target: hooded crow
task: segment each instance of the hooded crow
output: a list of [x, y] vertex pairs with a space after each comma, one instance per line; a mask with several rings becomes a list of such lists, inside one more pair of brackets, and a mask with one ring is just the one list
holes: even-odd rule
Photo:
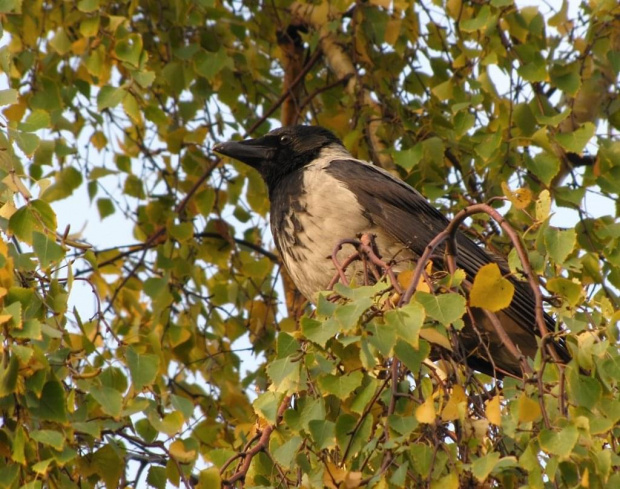
[[[267, 184], [271, 206], [270, 223], [276, 246], [295, 285], [309, 301], [316, 302], [319, 292], [325, 290], [336, 272], [331, 256], [335, 247], [341, 240], [367, 234], [374, 235], [376, 247], [384, 261], [392, 264], [395, 271], [410, 269], [432, 239], [448, 226], [449, 220], [413, 188], [380, 168], [352, 157], [335, 135], [320, 126], [299, 126], [280, 127], [257, 139], [221, 143], [213, 147], [214, 151], [238, 160], [256, 169]], [[467, 316], [460, 337], [469, 366], [492, 375], [505, 374], [522, 375], [519, 360], [511, 353], [481, 310], [472, 308], [475, 328]], [[496, 313], [507, 335], [526, 357], [534, 358], [538, 348], [534, 296], [528, 284], [509, 277], [516, 289], [510, 306]], [[509, 275], [508, 267], [502, 259], [490, 254], [459, 231], [457, 238], [457, 266], [465, 271], [470, 285], [481, 266], [494, 262], [498, 264], [504, 275]], [[347, 270], [348, 279], [360, 272], [361, 263], [353, 264]], [[350, 254], [351, 250], [343, 249], [338, 257], [341, 264]], [[554, 323], [551, 317], [544, 314], [548, 329], [554, 331]], [[559, 343], [556, 348], [561, 358], [568, 358], [564, 349]], [[443, 267], [442, 260], [437, 260], [436, 267]]]

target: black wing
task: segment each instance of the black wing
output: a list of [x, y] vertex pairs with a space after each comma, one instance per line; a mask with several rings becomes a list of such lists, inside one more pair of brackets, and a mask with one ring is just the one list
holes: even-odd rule
[[[449, 220], [435, 208], [417, 191], [405, 183], [379, 168], [356, 160], [333, 160], [326, 169], [331, 175], [345, 183], [357, 196], [361, 206], [368, 212], [368, 218], [392, 235], [396, 239], [406, 245], [419, 256], [434, 237], [447, 227]], [[508, 273], [507, 265], [503, 260], [493, 256], [462, 233], [457, 232], [457, 266], [463, 269], [471, 281], [482, 266], [491, 263], [497, 263], [504, 273]], [[530, 334], [538, 334], [535, 319], [535, 299], [528, 284], [511, 278], [515, 291], [511, 305], [503, 311], [525, 331]], [[554, 330], [554, 320], [545, 313], [545, 320], [549, 329]]]

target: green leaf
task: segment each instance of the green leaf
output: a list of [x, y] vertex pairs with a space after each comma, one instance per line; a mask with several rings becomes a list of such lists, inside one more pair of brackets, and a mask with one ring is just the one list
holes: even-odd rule
[[533, 159], [526, 158], [526, 165], [528, 170], [538, 177], [541, 181], [547, 185], [551, 183], [552, 179], [557, 175], [560, 169], [561, 165], [559, 158], [553, 154], [545, 151], [535, 155]]
[[488, 5], [484, 5], [478, 12], [477, 15], [471, 18], [464, 20], [459, 23], [459, 28], [466, 32], [473, 32], [486, 29], [489, 26], [493, 25], [496, 20], [496, 16], [491, 14], [491, 10]]
[[[521, 77], [527, 81], [532, 82], [542, 82], [547, 80], [548, 76], [546, 62], [542, 55], [538, 52], [535, 52], [528, 56], [528, 61], [518, 68], [517, 71]], [[528, 44], [527, 48], [531, 48]]]
[[11, 453], [11, 459], [16, 462], [20, 464], [24, 465], [26, 461], [25, 452], [25, 447], [27, 440], [27, 436], [25, 431], [22, 426], [18, 426], [15, 432], [15, 435], [13, 441]]
[[596, 406], [602, 396], [603, 389], [599, 381], [595, 378], [581, 375], [575, 367], [570, 366], [567, 370], [568, 388], [570, 397], [574, 404], [590, 409]]
[[100, 1], [98, 0], [79, 0], [77, 4], [77, 7], [81, 12], [90, 13], [97, 11], [100, 7]]
[[50, 40], [49, 45], [54, 48], [55, 51], [62, 56], [69, 52], [71, 48], [71, 40], [64, 29], [61, 26], [56, 32], [53, 38]]
[[15, 355], [11, 355], [7, 363], [4, 357], [10, 354], [6, 349], [2, 358], [0, 358], [0, 398], [1, 398], [14, 393], [16, 389], [19, 369], [19, 360]]
[[470, 305], [473, 307], [478, 307], [486, 309], [492, 312], [496, 312], [509, 306], [512, 301], [514, 293], [514, 286], [510, 281], [503, 277], [501, 271], [496, 263], [491, 263], [481, 267], [475, 277], [470, 294]]
[[361, 414], [367, 409], [367, 405], [375, 395], [379, 386], [379, 381], [376, 379], [371, 377], [367, 377], [364, 382], [365, 385], [357, 392], [354, 398], [351, 403], [351, 410], [356, 413]]
[[501, 456], [499, 452], [492, 452], [473, 461], [472, 466], [472, 473], [477, 480], [481, 483], [485, 481], [488, 476], [497, 464]]
[[577, 237], [575, 229], [571, 229], [561, 230], [557, 228], [549, 226], [545, 231], [544, 236], [545, 242], [549, 256], [558, 264], [562, 264], [566, 260], [573, 250], [577, 241]]
[[278, 358], [282, 358], [299, 353], [301, 345], [294, 337], [289, 334], [285, 332], [280, 332], [277, 338], [276, 349], [277, 354]]
[[313, 420], [309, 422], [309, 430], [317, 449], [320, 450], [331, 448], [335, 446], [335, 424], [331, 421], [322, 419], [324, 420]]
[[291, 469], [297, 453], [303, 441], [303, 439], [299, 436], [293, 436], [293, 437], [280, 446], [272, 452], [273, 457], [278, 464], [285, 468]]
[[117, 41], [115, 47], [115, 54], [119, 59], [136, 67], [140, 66], [140, 60], [143, 48], [142, 37], [138, 34], [132, 34], [122, 39]]
[[405, 150], [399, 151], [393, 154], [394, 162], [399, 166], [403, 168], [408, 171], [412, 170], [420, 161], [422, 159], [424, 147], [420, 142], [411, 148]]
[[129, 347], [126, 352], [127, 362], [131, 375], [134, 387], [138, 391], [142, 390], [145, 386], [149, 386], [155, 381], [159, 368], [159, 356], [154, 354], [138, 353], [133, 347]]
[[18, 91], [14, 89], [4, 89], [0, 91], [0, 106], [9, 105], [17, 103], [18, 99]]
[[572, 425], [568, 425], [557, 432], [546, 429], [541, 430], [539, 438], [541, 448], [546, 452], [553, 455], [557, 455], [560, 459], [564, 460], [569, 458], [579, 437], [579, 432], [576, 426]]
[[100, 218], [102, 220], [111, 215], [114, 214], [116, 209], [111, 199], [105, 198], [98, 198], [96, 203]]
[[20, 465], [16, 464], [11, 464], [0, 467], [0, 489], [8, 489], [14, 487], [14, 484], [17, 480], [19, 473]]
[[52, 202], [66, 198], [72, 195], [75, 190], [80, 187], [83, 181], [82, 175], [76, 168], [69, 166], [56, 173], [54, 183], [45, 189], [40, 198], [47, 202]]
[[549, 279], [546, 285], [548, 290], [561, 296], [566, 299], [569, 305], [574, 307], [579, 303], [584, 295], [584, 290], [580, 284], [563, 277], [554, 277]]
[[542, 125], [546, 125], [555, 127], [559, 124], [564, 120], [569, 117], [571, 113], [571, 109], [566, 109], [560, 113], [544, 114], [536, 111], [535, 115], [536, 121]]
[[20, 123], [18, 127], [22, 131], [29, 132], [33, 132], [42, 129], [50, 127], [51, 121], [50, 115], [48, 111], [38, 109], [31, 112], [24, 122]]
[[414, 348], [410, 343], [403, 340], [399, 340], [394, 349], [395, 354], [400, 361], [413, 373], [416, 374], [420, 369], [422, 362], [427, 358], [430, 353], [430, 347], [429, 343], [423, 340], [419, 342], [418, 348]]
[[283, 398], [283, 395], [279, 393], [268, 391], [258, 396], [256, 400], [253, 402], [253, 406], [257, 414], [272, 424], [275, 424], [277, 420], [277, 413]]
[[405, 416], [393, 414], [388, 417], [388, 423], [389, 427], [400, 435], [407, 436], [419, 425], [418, 421], [412, 416]]
[[166, 414], [160, 420], [159, 413], [152, 411], [148, 415], [148, 419], [151, 424], [157, 431], [162, 432], [170, 436], [178, 435], [185, 421], [183, 414], [177, 410]]
[[363, 297], [348, 303], [340, 306], [335, 310], [334, 317], [339, 321], [342, 331], [346, 332], [351, 330], [357, 326], [361, 316], [372, 306], [373, 302], [370, 297]]
[[385, 357], [391, 356], [393, 347], [394, 347], [396, 340], [396, 331], [391, 325], [385, 324], [381, 324], [377, 322], [373, 322], [367, 326], [367, 330], [370, 334], [368, 337], [369, 342]]
[[521, 103], [513, 106], [514, 116], [514, 120], [517, 126], [522, 132], [524, 135], [529, 136], [533, 135], [537, 129], [536, 120], [532, 111], [528, 103]]
[[360, 386], [363, 379], [363, 374], [359, 371], [355, 371], [348, 374], [328, 374], [319, 378], [319, 384], [325, 392], [333, 395], [342, 400], [346, 399], [354, 390]]
[[113, 388], [105, 386], [96, 386], [91, 389], [90, 394], [99, 404], [103, 412], [113, 417], [118, 418], [121, 413], [123, 398], [122, 394], [117, 390]]
[[[150, 465], [146, 481], [152, 487], [159, 489], [166, 489], [167, 480], [166, 471], [165, 467], [161, 467], [153, 465]], [[206, 485], [201, 487], [218, 487], [221, 485], [219, 483], [216, 485]], [[219, 479], [219, 470], [215, 469], [217, 473]]]
[[556, 140], [565, 150], [579, 154], [583, 151], [588, 142], [592, 139], [596, 131], [596, 126], [590, 122], [586, 122], [578, 129], [570, 133], [560, 133], [555, 136]]
[[[204, 488], [217, 488], [222, 486], [220, 472], [218, 468], [214, 467], [209, 467], [211, 468], [204, 469], [200, 471], [198, 479], [198, 486]], [[166, 481], [164, 477], [164, 486], [161, 488], [165, 487]]]
[[34, 416], [38, 416], [42, 420], [62, 423], [66, 422], [67, 417], [65, 391], [62, 385], [56, 381], [49, 381], [43, 387], [38, 404], [31, 406], [31, 412]]
[[25, 132], [15, 132], [14, 136], [18, 146], [27, 156], [32, 157], [38, 148], [40, 144], [40, 139], [38, 135]]
[[226, 68], [233, 68], [234, 66], [232, 59], [228, 54], [225, 49], [221, 49], [215, 53], [203, 50], [197, 53], [195, 57], [195, 62], [196, 72], [210, 81], [214, 80], [217, 74]]
[[142, 180], [140, 180], [137, 176], [133, 175], [129, 175], [126, 180], [124, 186], [124, 192], [126, 195], [140, 199], [144, 199], [146, 196], [144, 189]]
[[[9, 13], [14, 12], [19, 10], [21, 14], [21, 4], [22, 6], [21, 0], [0, 0], [0, 13]], [[9, 70], [4, 70], [7, 72]]]
[[60, 261], [65, 255], [65, 251], [62, 246], [59, 245], [54, 241], [48, 238], [45, 234], [33, 231], [32, 238], [33, 236], [33, 249], [42, 267], [47, 268], [51, 263]]
[[31, 438], [45, 445], [49, 445], [59, 451], [63, 449], [65, 442], [65, 438], [63, 434], [57, 431], [51, 430], [35, 430], [30, 433], [30, 438]]
[[97, 450], [94, 454], [81, 457], [79, 461], [80, 472], [85, 476], [96, 474], [100, 476], [104, 483], [105, 487], [118, 487], [120, 479], [124, 469], [124, 465], [121, 457], [124, 456], [124, 451], [117, 446], [113, 446], [108, 444]]
[[301, 366], [299, 361], [293, 360], [291, 356], [283, 358], [277, 359], [269, 363], [266, 369], [267, 373], [271, 379], [277, 392], [283, 392], [294, 391], [298, 386], [300, 375]]
[[465, 312], [466, 308], [466, 301], [464, 297], [455, 293], [451, 293], [435, 295], [425, 292], [419, 291], [414, 294], [414, 299], [423, 306], [428, 316], [438, 321], [443, 325], [448, 326], [455, 321], [461, 318]]
[[305, 316], [300, 320], [302, 334], [309, 340], [325, 348], [327, 341], [335, 336], [340, 330], [340, 326], [336, 320], [332, 318], [325, 321], [321, 321], [309, 318]]
[[427, 478], [428, 477], [434, 460], [433, 449], [427, 445], [422, 443], [413, 443], [409, 450], [414, 470], [418, 474], [423, 478]]
[[117, 88], [107, 85], [101, 88], [97, 96], [97, 108], [100, 112], [108, 108], [112, 108], [121, 103], [125, 96], [127, 92], [122, 88]]
[[398, 309], [387, 311], [384, 316], [386, 325], [394, 330], [397, 336], [411, 344], [413, 348], [417, 349], [419, 344], [419, 333], [424, 323], [425, 315], [424, 307], [420, 303], [412, 302]]
[[335, 430], [337, 443], [343, 454], [346, 450], [348, 453], [348, 458], [355, 456], [362, 448], [368, 444], [372, 428], [372, 416], [366, 416], [357, 428], [358, 418], [348, 413], [344, 413], [337, 418]]

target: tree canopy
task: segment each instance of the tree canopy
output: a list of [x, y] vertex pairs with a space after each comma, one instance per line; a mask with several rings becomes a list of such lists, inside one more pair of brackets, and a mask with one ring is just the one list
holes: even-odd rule
[[[80, 0], [76, 2], [4, 0], [1, 4], [0, 106], [0, 488], [81, 487], [443, 487], [620, 487], [620, 358], [617, 345], [620, 316], [620, 97], [620, 8], [616, 0], [563, 1], [556, 6], [516, 6], [513, 0], [408, 0], [239, 2], [214, 0]], [[418, 189], [449, 218], [466, 209], [470, 235], [507, 259], [513, 274], [528, 282], [559, 328], [547, 334], [564, 339], [573, 359], [565, 366], [555, 364], [543, 339], [537, 357], [523, 362], [524, 378], [495, 379], [460, 364], [457, 335], [470, 305], [497, 312], [512, 298], [506, 278], [492, 268], [480, 273], [469, 298], [461, 293], [462, 270], [445, 274], [433, 285], [404, 272], [396, 280], [416, 293], [401, 306], [387, 278], [372, 286], [334, 285], [335, 302], [326, 292], [315, 309], [303, 303], [282, 266], [267, 233], [268, 197], [256, 171], [210, 153], [214, 142], [262, 134], [282, 124], [317, 123], [335, 132], [354, 155], [380, 165]], [[126, 240], [120, 246], [78, 226], [89, 216], [126, 223]], [[70, 216], [58, 214], [65, 198], [77, 203]], [[554, 213], [569, 214], [575, 217], [564, 223]]]

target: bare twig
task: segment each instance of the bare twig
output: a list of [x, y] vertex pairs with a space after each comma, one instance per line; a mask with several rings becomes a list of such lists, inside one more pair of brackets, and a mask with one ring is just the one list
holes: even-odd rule
[[221, 474], [228, 464], [237, 458], [242, 458], [243, 460], [236, 472], [228, 479], [222, 481], [222, 486], [231, 486], [237, 481], [244, 480], [253, 459], [256, 455], [267, 448], [268, 446], [271, 435], [280, 419], [283, 415], [291, 400], [291, 396], [286, 396], [282, 401], [278, 409], [276, 420], [276, 424], [271, 425], [271, 424], [264, 428], [258, 439], [257, 443], [252, 447], [246, 450], [242, 453], [227, 462], [220, 471]]
[[[392, 265], [384, 261], [377, 253], [373, 235], [366, 233], [361, 235], [359, 240], [353, 239], [341, 239], [335, 246], [331, 256], [332, 261], [336, 269], [336, 273], [328, 285], [329, 290], [339, 281], [348, 286], [348, 280], [345, 273], [348, 266], [355, 261], [368, 259], [373, 266], [371, 270], [374, 276], [377, 281], [381, 279], [384, 274], [388, 277], [393, 288], [400, 294], [403, 292], [395, 274]], [[337, 255], [345, 244], [349, 244], [355, 247], [356, 251], [346, 258], [346, 260], [341, 264], [338, 259]], [[367, 274], [367, 265], [365, 264], [364, 269]]]

